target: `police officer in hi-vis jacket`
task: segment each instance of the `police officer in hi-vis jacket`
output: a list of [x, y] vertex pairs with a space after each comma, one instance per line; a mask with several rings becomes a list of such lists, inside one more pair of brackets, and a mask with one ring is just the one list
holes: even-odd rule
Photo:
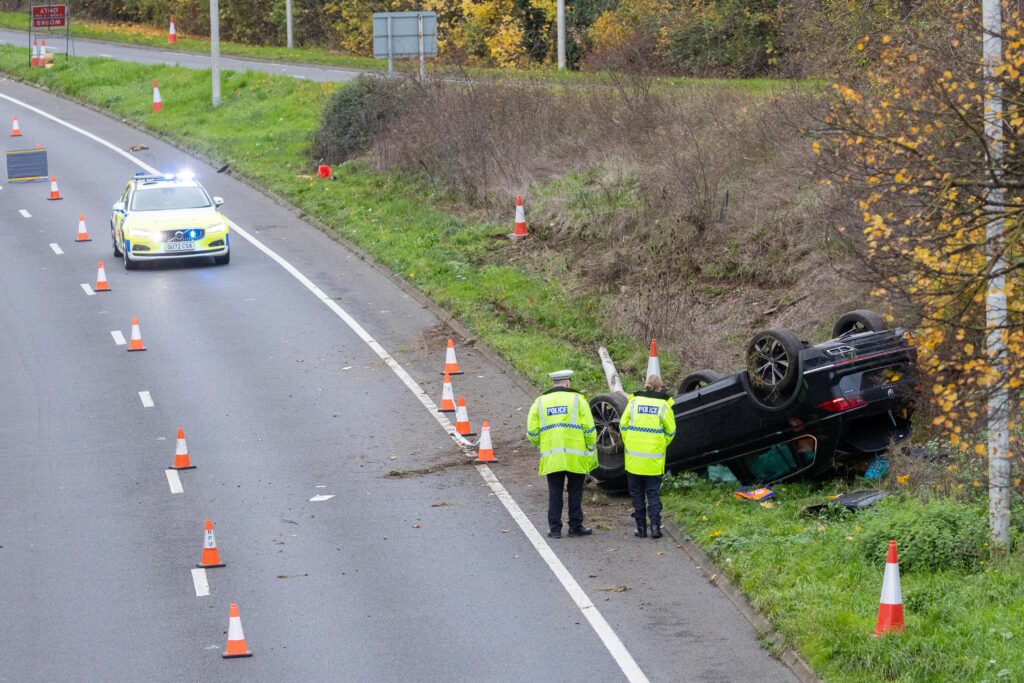
[[647, 378], [644, 391], [631, 395], [619, 423], [624, 449], [629, 491], [632, 497], [637, 530], [635, 535], [642, 538], [647, 536], [647, 513], [650, 517], [652, 538], [661, 538], [661, 512], [660, 487], [665, 469], [666, 450], [675, 435], [676, 426], [672, 398], [662, 392], [662, 382], [660, 376], [652, 375]]
[[529, 439], [539, 450], [539, 475], [547, 477], [549, 492], [548, 521], [550, 538], [561, 538], [563, 497], [563, 489], [568, 488], [569, 536], [583, 536], [592, 534], [592, 529], [583, 526], [582, 497], [586, 474], [597, 467], [596, 430], [587, 398], [580, 392], [569, 387], [573, 373], [570, 369], [549, 373], [554, 385], [535, 400], [531, 407], [527, 420], [527, 434]]

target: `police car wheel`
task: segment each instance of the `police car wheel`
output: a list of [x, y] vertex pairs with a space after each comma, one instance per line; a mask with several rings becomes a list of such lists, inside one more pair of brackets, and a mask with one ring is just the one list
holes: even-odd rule
[[124, 266], [125, 270], [137, 270], [139, 266], [138, 262], [131, 259], [127, 251], [123, 252], [123, 258]]
[[112, 242], [113, 254], [115, 258], [121, 258], [122, 254], [121, 250], [118, 245], [116, 238], [112, 230]]

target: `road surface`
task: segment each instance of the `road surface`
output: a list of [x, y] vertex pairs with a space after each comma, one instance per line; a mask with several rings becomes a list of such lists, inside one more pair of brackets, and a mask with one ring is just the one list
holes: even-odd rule
[[[45, 145], [64, 200], [48, 201], [48, 183], [0, 183], [0, 549], [0, 681], [112, 680], [637, 681], [786, 681], [792, 674], [760, 647], [750, 626], [671, 541], [632, 538], [626, 501], [587, 494], [585, 504], [596, 535], [548, 543], [535, 530], [545, 526], [545, 490], [522, 426], [531, 397], [481, 354], [460, 344], [458, 393], [467, 396], [473, 425], [490, 418], [499, 464], [481, 469], [467, 462], [416, 387], [438, 400], [445, 338], [451, 335], [434, 314], [352, 253], [262, 194], [159, 141], [93, 111], [23, 85], [0, 80], [0, 121], [18, 115], [24, 137], [4, 138], [6, 149]], [[235, 223], [230, 266], [165, 264], [127, 273], [111, 254], [108, 217], [128, 176], [147, 168], [171, 170], [187, 167], [225, 204], [224, 213]], [[208, 596], [194, 576], [205, 518], [214, 519], [223, 568], [207, 570]], [[238, 602], [252, 659], [223, 660], [229, 603]], [[179, 494], [167, 474], [179, 426], [184, 429], [195, 470], [181, 472]], [[128, 354], [112, 333], [129, 336], [131, 317], [138, 316], [146, 352]], [[88, 295], [101, 258], [113, 291]], [[78, 214], [85, 214], [92, 242], [74, 243]], [[150, 148], [136, 155], [122, 151], [140, 141]]]
[[[202, 70], [211, 68], [210, 55], [197, 53], [152, 47], [121, 44], [111, 42], [74, 38], [72, 42], [74, 55], [81, 57], [102, 57], [145, 64], [158, 64]], [[220, 61], [221, 69], [241, 71], [252, 70], [324, 82], [350, 81], [363, 73], [354, 69], [294, 63], [258, 61], [221, 55]], [[24, 47], [28, 58], [28, 32], [0, 28], [0, 43]], [[64, 52], [65, 40], [59, 40], [55, 43], [51, 40], [47, 47], [50, 52]], [[59, 55], [57, 59], [65, 59]]]

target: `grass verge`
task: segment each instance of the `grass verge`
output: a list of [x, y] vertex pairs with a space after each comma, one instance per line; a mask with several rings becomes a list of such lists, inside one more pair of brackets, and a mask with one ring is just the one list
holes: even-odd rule
[[[0, 71], [100, 107], [221, 162], [230, 161], [233, 171], [276, 193], [366, 251], [451, 312], [537, 386], [546, 384], [546, 372], [566, 366], [578, 370], [581, 388], [593, 392], [605, 386], [596, 351], [598, 344], [607, 344], [624, 377], [640, 375], [646, 366], [646, 348], [606, 326], [599, 298], [571, 290], [557, 280], [510, 265], [513, 250], [542, 248], [529, 240], [515, 245], [504, 238], [511, 225], [463, 220], [437, 209], [427, 189], [411, 181], [372, 171], [365, 162], [355, 161], [337, 168], [334, 183], [308, 177], [314, 167], [307, 150], [327, 99], [337, 86], [253, 72], [223, 72], [221, 107], [210, 108], [210, 72], [155, 65], [142, 65], [97, 58], [76, 59], [47, 70], [26, 68], [20, 48], [0, 45]], [[159, 78], [165, 110], [152, 114], [150, 82]], [[667, 377], [679, 367], [674, 358], [663, 354], [663, 369]]]
[[[666, 510], [749, 598], [753, 604], [824, 679], [831, 682], [898, 681], [1024, 681], [1024, 621], [1024, 559], [1019, 551], [997, 562], [982, 562], [973, 569], [936, 569], [910, 565], [901, 572], [907, 627], [906, 634], [873, 638], [884, 565], [866, 557], [862, 546], [871, 526], [884, 529], [901, 515], [900, 509], [921, 504], [898, 497], [868, 511], [807, 517], [800, 512], [806, 505], [825, 502], [828, 495], [843, 492], [835, 483], [824, 487], [793, 484], [776, 487], [777, 497], [768, 504], [740, 502], [731, 496], [733, 488], [685, 476], [666, 483], [664, 499]], [[961, 504], [984, 519], [984, 505]]]
[[[176, 44], [168, 44], [166, 30], [144, 25], [76, 19], [73, 30], [74, 37], [158, 48], [162, 50], [209, 54], [210, 43], [208, 38], [179, 33]], [[221, 40], [221, 54], [259, 60], [323, 65], [365, 71], [380, 72], [386, 70], [386, 61], [362, 56], [347, 54], [319, 47], [297, 47], [290, 50], [284, 47], [251, 45]], [[427, 70], [436, 74], [463, 75], [477, 79], [498, 78], [512, 78], [560, 83], [605, 84], [611, 78], [609, 74], [573, 71], [559, 71], [553, 68], [509, 69], [474, 67], [463, 68], [428, 60]], [[662, 77], [653, 80], [660, 86], [708, 88], [735, 90], [757, 94], [766, 94], [794, 87], [794, 82], [767, 78], [739, 79], [700, 79], [680, 77]], [[0, 12], [0, 28], [28, 31], [29, 24], [27, 12]], [[412, 75], [416, 72], [419, 63], [414, 60], [395, 60], [395, 70]], [[798, 87], [820, 88], [821, 83], [801, 82]]]

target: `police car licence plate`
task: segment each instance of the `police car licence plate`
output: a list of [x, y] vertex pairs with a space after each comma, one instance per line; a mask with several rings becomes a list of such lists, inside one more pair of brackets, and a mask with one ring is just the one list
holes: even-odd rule
[[169, 252], [176, 251], [190, 251], [194, 249], [194, 242], [170, 242], [165, 244], [165, 251]]

